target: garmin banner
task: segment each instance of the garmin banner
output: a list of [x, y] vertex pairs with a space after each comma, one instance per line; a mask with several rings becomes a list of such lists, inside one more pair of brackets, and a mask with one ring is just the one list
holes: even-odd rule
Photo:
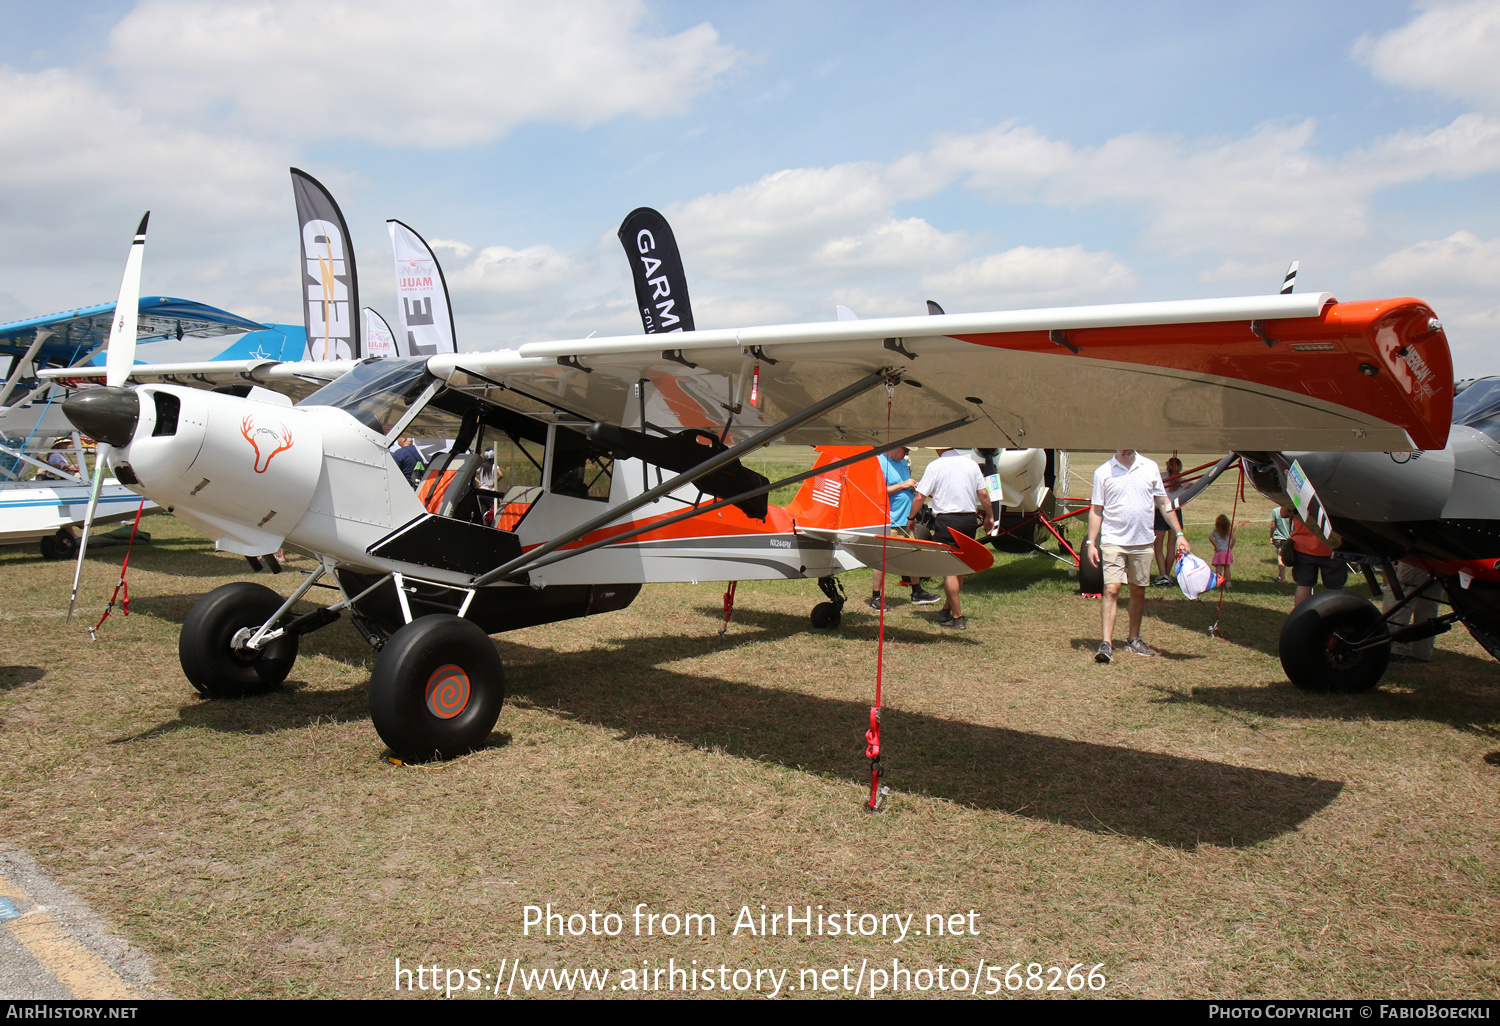
[[400, 349], [388, 324], [380, 314], [367, 306], [363, 311], [363, 336], [366, 350], [369, 356], [379, 358], [391, 358], [400, 356]]
[[638, 306], [645, 332], [658, 333], [695, 330], [683, 266], [673, 232], [663, 216], [652, 208], [638, 208], [626, 216], [619, 229], [618, 235], [630, 261]]
[[402, 222], [393, 219], [387, 221], [394, 251], [400, 333], [406, 343], [404, 348], [409, 356], [457, 352], [449, 299], [440, 265], [422, 237]]
[[328, 191], [312, 177], [293, 167], [291, 171], [299, 224], [305, 298], [304, 311], [307, 336], [307, 359], [318, 362], [361, 358], [359, 335], [357, 282], [354, 256], [343, 216]]

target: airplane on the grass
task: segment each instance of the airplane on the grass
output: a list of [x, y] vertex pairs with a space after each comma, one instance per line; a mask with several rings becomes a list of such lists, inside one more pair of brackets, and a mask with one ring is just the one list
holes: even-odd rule
[[[1199, 488], [1240, 461], [1250, 482], [1263, 496], [1296, 510], [1307, 525], [1338, 553], [1370, 557], [1388, 564], [1400, 561], [1426, 572], [1427, 578], [1407, 591], [1391, 578], [1399, 604], [1386, 613], [1350, 590], [1324, 590], [1313, 595], [1288, 615], [1279, 638], [1279, 656], [1290, 681], [1304, 691], [1362, 692], [1376, 687], [1390, 662], [1392, 645], [1433, 637], [1461, 623], [1487, 652], [1500, 659], [1500, 377], [1485, 377], [1468, 384], [1453, 400], [1451, 425], [1445, 446], [1373, 452], [1296, 451], [1233, 453], [1219, 463]], [[1433, 619], [1402, 626], [1414, 601], [1435, 581], [1445, 593], [1450, 610]], [[1427, 382], [1451, 395], [1451, 374], [1435, 366]]]
[[[370, 687], [371, 718], [381, 737], [401, 759], [456, 755], [484, 744], [504, 700], [503, 671], [488, 634], [625, 607], [647, 582], [827, 577], [859, 565], [920, 577], [959, 574], [990, 565], [986, 549], [963, 538], [954, 546], [885, 536], [885, 510], [867, 501], [842, 514], [861, 460], [898, 445], [1093, 448], [1127, 439], [1143, 449], [1434, 449], [1445, 442], [1452, 395], [1416, 387], [1410, 354], [1418, 351], [1433, 375], [1452, 375], [1445, 336], [1429, 308], [1416, 299], [1341, 304], [1327, 293], [843, 321], [531, 343], [512, 349], [332, 365], [264, 362], [135, 367], [112, 343], [106, 385], [80, 391], [64, 405], [69, 419], [102, 442], [116, 477], [214, 539], [217, 548], [259, 559], [286, 545], [318, 560], [288, 598], [248, 581], [223, 586], [198, 601], [183, 625], [179, 652], [186, 677], [206, 696], [236, 696], [275, 687], [291, 672], [301, 636], [336, 621], [344, 611], [378, 653]], [[423, 499], [398, 471], [388, 447], [408, 433], [457, 439]], [[850, 458], [826, 451], [815, 469], [769, 483], [740, 460], [774, 442], [858, 447]], [[500, 490], [479, 490], [470, 471], [486, 450], [509, 452], [532, 473]], [[210, 389], [284, 386], [301, 400], [290, 408]], [[288, 614], [318, 584], [336, 590], [336, 601], [301, 615]], [[786, 511], [765, 505], [775, 487], [808, 482]]]
[[[107, 303], [0, 325], [0, 354], [10, 358], [0, 393], [0, 544], [39, 542], [43, 557], [63, 560], [75, 556], [79, 544], [73, 531], [85, 518], [93, 479], [87, 451], [73, 426], [62, 414], [63, 385], [38, 381], [37, 373], [44, 368], [69, 368], [91, 361], [105, 345], [116, 305]], [[200, 303], [154, 295], [138, 300], [137, 339], [142, 342], [209, 338], [263, 330], [262, 325]], [[132, 518], [140, 507], [140, 496], [112, 481], [105, 481], [94, 522], [111, 523]], [[54, 443], [63, 437], [69, 441], [64, 448]]]

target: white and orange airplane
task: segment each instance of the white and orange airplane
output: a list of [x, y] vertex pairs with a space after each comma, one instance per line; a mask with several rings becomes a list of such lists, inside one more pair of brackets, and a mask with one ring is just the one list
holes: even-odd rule
[[[299, 638], [347, 613], [379, 654], [370, 685], [371, 717], [380, 736], [401, 759], [456, 755], [484, 744], [504, 701], [503, 670], [489, 634], [626, 607], [646, 582], [823, 578], [860, 566], [928, 577], [987, 568], [990, 556], [965, 538], [956, 546], [887, 536], [883, 487], [871, 453], [918, 442], [956, 446], [1224, 450], [1398, 450], [1442, 448], [1450, 420], [1452, 370], [1446, 339], [1434, 312], [1416, 298], [1342, 304], [1324, 293], [859, 320], [539, 342], [510, 349], [339, 364], [257, 362], [130, 366], [131, 331], [112, 341], [106, 386], [79, 391], [64, 407], [78, 429], [102, 441], [115, 476], [212, 538], [219, 549], [263, 560], [285, 545], [318, 561], [288, 599], [249, 581], [227, 585], [200, 599], [183, 625], [179, 651], [185, 675], [205, 696], [237, 696], [278, 686], [294, 666]], [[457, 439], [450, 454], [415, 491], [394, 463], [389, 446], [407, 433]], [[812, 471], [770, 483], [740, 462], [763, 445], [826, 445]], [[483, 489], [474, 472], [497, 450], [516, 454], [532, 467], [530, 482]], [[297, 616], [290, 611], [319, 582], [338, 588], [339, 601]], [[802, 480], [802, 490], [785, 510], [765, 505], [770, 490]], [[290, 394], [272, 403], [243, 394], [253, 385]]]

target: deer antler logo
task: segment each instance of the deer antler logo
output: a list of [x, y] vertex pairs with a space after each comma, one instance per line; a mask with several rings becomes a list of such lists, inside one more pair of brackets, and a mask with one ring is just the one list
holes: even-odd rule
[[255, 453], [255, 473], [265, 473], [273, 456], [290, 448], [293, 444], [293, 436], [284, 424], [277, 423], [276, 427], [255, 426], [252, 414], [242, 418], [241, 433], [251, 445]]

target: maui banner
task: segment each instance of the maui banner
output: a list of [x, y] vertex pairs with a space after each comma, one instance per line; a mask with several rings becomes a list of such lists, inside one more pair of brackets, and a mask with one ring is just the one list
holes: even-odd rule
[[380, 314], [371, 308], [365, 307], [363, 311], [363, 333], [366, 350], [369, 356], [379, 358], [393, 358], [401, 355], [394, 336], [388, 324]]
[[457, 352], [449, 299], [440, 265], [422, 237], [401, 221], [387, 220], [394, 252], [401, 336], [405, 338], [407, 355], [428, 355]]
[[638, 307], [646, 334], [695, 330], [684, 270], [673, 232], [663, 216], [652, 208], [638, 208], [626, 216], [617, 234], [630, 260]]
[[361, 358], [355, 261], [346, 224], [338, 207], [326, 189], [309, 175], [293, 167], [291, 171], [300, 231], [308, 360], [318, 362]]

